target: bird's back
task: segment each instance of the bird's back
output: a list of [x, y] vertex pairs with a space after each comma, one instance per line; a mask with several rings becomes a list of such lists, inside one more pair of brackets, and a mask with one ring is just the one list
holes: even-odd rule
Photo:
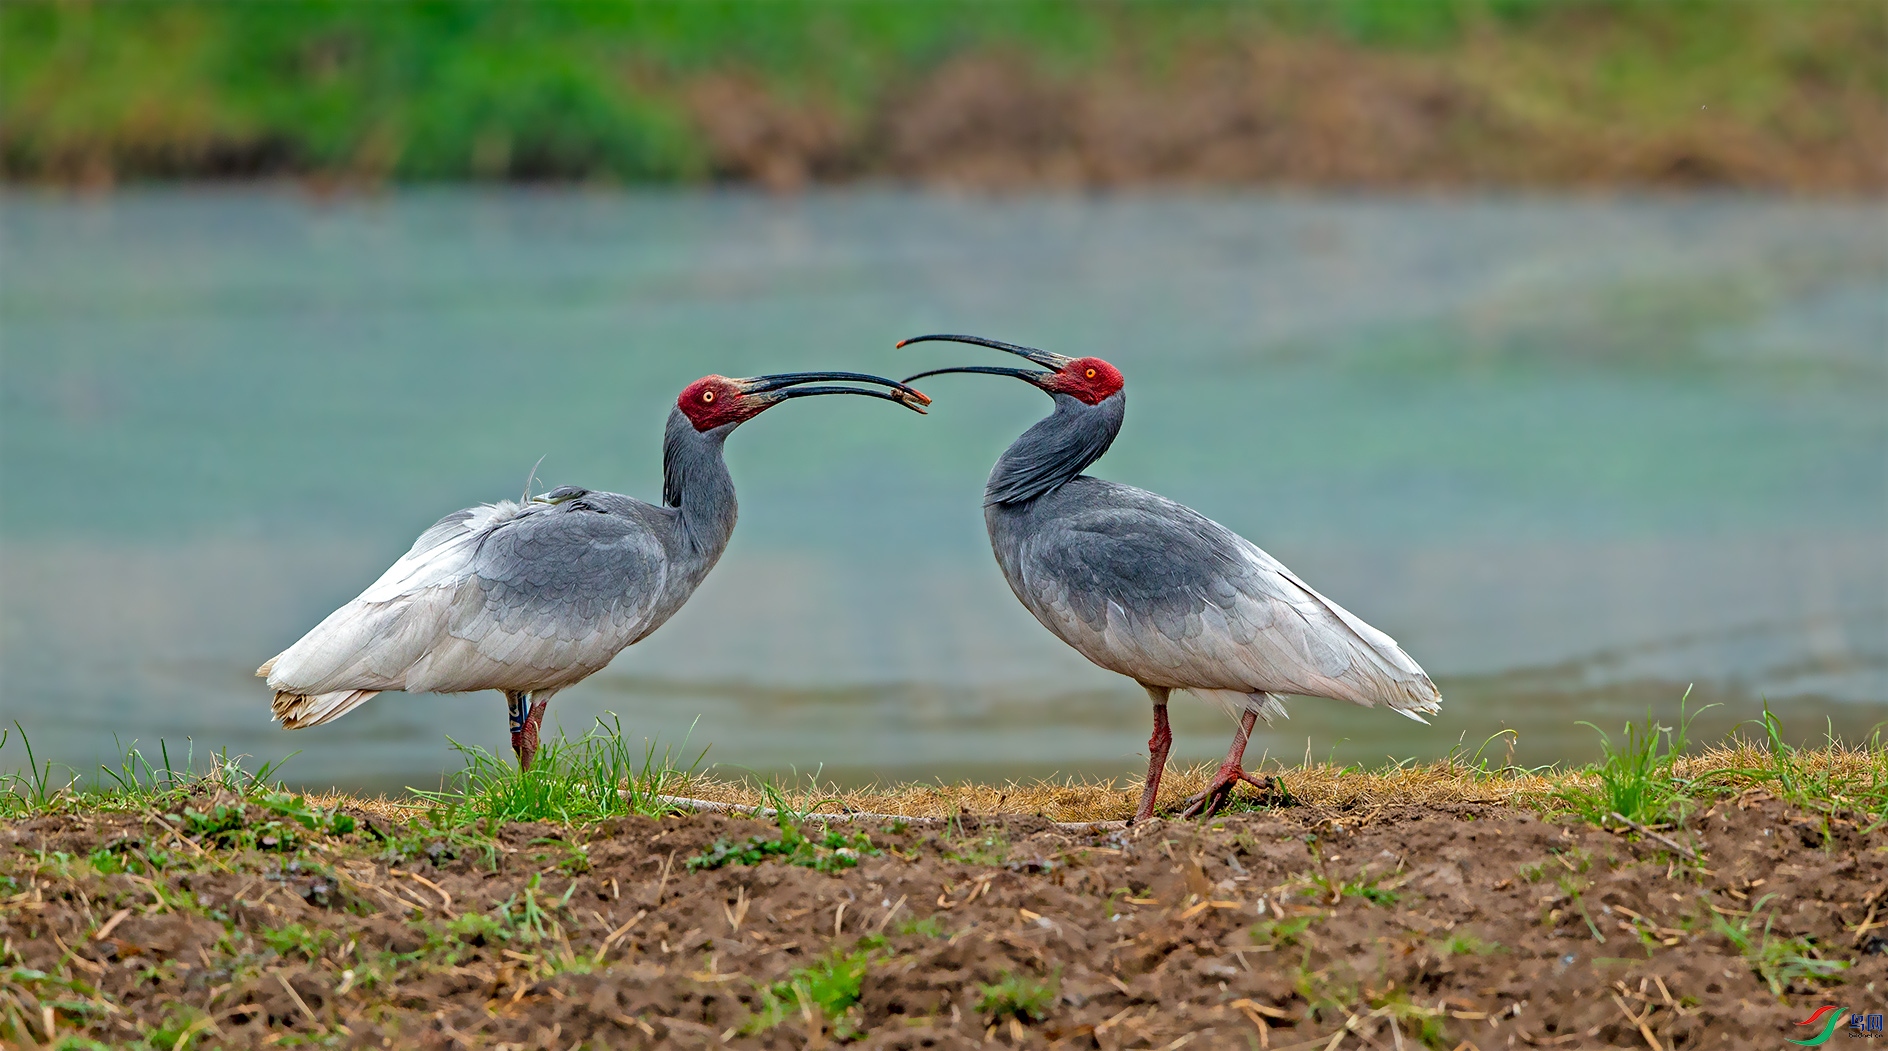
[[261, 669], [279, 696], [311, 697], [363, 691], [458, 692], [487, 689], [548, 690], [570, 685], [604, 666], [619, 650], [650, 633], [680, 607], [713, 563], [687, 551], [677, 538], [673, 511], [616, 494], [579, 492], [556, 504], [503, 502], [456, 511], [425, 531], [410, 550], [373, 584]]
[[1257, 546], [1191, 509], [1144, 490], [1082, 476], [1031, 502], [986, 506], [986, 520], [999, 564], [1017, 597], [1045, 626], [1095, 663], [1150, 685], [1247, 694], [1301, 694], [1390, 706], [1407, 714], [1439, 710], [1440, 697], [1430, 679], [1392, 639], [1319, 594]]

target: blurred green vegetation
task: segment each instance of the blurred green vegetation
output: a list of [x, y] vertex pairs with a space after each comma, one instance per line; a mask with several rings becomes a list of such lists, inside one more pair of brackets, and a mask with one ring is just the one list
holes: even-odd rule
[[[27, 2], [0, 5], [0, 158], [9, 177], [66, 179], [328, 173], [366, 179], [547, 178], [676, 181], [748, 176], [717, 129], [734, 109], [755, 108], [767, 122], [810, 113], [832, 128], [816, 176], [874, 174], [876, 145], [931, 72], [968, 53], [1002, 56], [1041, 77], [1073, 83], [1173, 81], [1206, 56], [1303, 40], [1364, 60], [1373, 54], [1465, 63], [1451, 73], [1513, 100], [1505, 120], [1551, 127], [1558, 112], [1590, 110], [1595, 121], [1673, 123], [1710, 97], [1757, 127], [1829, 108], [1786, 103], [1808, 91], [1885, 99], [1883, 4], [1826, 0], [1277, 0], [656, 0], [496, 2], [285, 0], [278, 2]], [[1839, 107], [1810, 131], [1825, 138], [1853, 134]], [[745, 93], [704, 94], [700, 85], [717, 77]]]

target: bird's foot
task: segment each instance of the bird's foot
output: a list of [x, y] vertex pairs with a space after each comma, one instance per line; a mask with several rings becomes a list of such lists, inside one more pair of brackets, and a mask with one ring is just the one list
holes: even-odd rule
[[1239, 764], [1227, 763], [1221, 766], [1213, 780], [1204, 791], [1188, 799], [1180, 815], [1184, 818], [1214, 816], [1230, 799], [1233, 791], [1242, 782], [1251, 785], [1268, 794], [1275, 793], [1289, 801], [1290, 796], [1281, 782], [1272, 777], [1259, 778], [1245, 771]]

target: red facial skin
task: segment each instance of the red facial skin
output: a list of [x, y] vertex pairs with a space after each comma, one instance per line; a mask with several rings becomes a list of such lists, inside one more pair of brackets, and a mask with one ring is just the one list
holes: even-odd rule
[[1092, 406], [1120, 391], [1124, 384], [1123, 376], [1114, 366], [1097, 357], [1085, 357], [1076, 360], [1040, 381], [1041, 386], [1053, 392], [1068, 394]]
[[677, 406], [687, 416], [698, 431], [707, 431], [717, 427], [750, 419], [771, 405], [772, 399], [744, 394], [735, 381], [718, 375], [709, 375], [692, 383], [679, 394]]

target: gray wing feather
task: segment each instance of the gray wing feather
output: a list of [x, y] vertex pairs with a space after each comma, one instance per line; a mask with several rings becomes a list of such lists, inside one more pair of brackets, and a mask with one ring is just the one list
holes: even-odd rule
[[572, 683], [603, 667], [615, 654], [659, 625], [654, 615], [664, 590], [667, 561], [660, 543], [636, 517], [591, 511], [561, 510], [525, 518], [487, 538], [471, 560], [471, 578], [455, 594], [448, 622], [449, 640], [444, 640], [415, 665], [408, 677], [409, 689], [444, 692], [495, 687], [521, 689], [550, 678]]
[[426, 530], [407, 553], [367, 589], [267, 665], [270, 685], [279, 691], [316, 695], [344, 689], [456, 692], [483, 689], [553, 689], [575, 682], [602, 667], [620, 650], [653, 630], [674, 604], [664, 602], [666, 555], [639, 502], [610, 494], [590, 494], [586, 506], [493, 504], [453, 513]]
[[1151, 684], [1250, 695], [1279, 693], [1324, 696], [1370, 705], [1383, 703], [1406, 713], [1439, 710], [1439, 694], [1418, 665], [1389, 637], [1318, 593], [1263, 550], [1189, 508], [1144, 491], [1083, 478], [1040, 502], [1026, 517], [1005, 523], [1002, 510], [991, 515], [993, 541], [1016, 594], [1046, 626], [1097, 664]]

